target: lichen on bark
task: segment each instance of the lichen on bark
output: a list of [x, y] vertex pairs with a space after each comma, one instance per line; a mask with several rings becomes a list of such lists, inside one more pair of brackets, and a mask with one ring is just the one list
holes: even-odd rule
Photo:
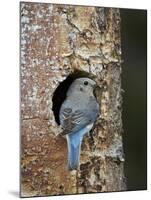
[[[121, 111], [122, 107], [121, 86], [121, 54], [120, 31], [120, 16], [119, 9], [113, 8], [104, 8], [80, 6], [47, 4], [43, 3], [34, 3], [22, 2], [20, 7], [21, 21], [21, 196], [25, 197], [30, 196], [58, 195], [63, 194], [89, 193], [94, 192], [117, 191], [126, 190], [123, 166], [124, 164], [122, 137], [122, 120]], [[102, 95], [99, 98], [101, 113], [94, 129], [89, 136], [86, 136], [82, 144], [80, 164], [78, 171], [67, 171], [67, 149], [66, 140], [58, 134], [63, 130], [57, 125], [52, 108], [52, 98], [55, 90], [61, 82], [76, 70], [82, 70], [94, 75], [96, 81], [103, 89]]]

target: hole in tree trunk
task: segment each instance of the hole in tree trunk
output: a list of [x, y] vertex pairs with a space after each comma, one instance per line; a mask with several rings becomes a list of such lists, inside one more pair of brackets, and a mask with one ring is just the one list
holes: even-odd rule
[[60, 125], [59, 114], [60, 108], [64, 100], [65, 100], [67, 91], [70, 86], [75, 79], [82, 77], [87, 77], [92, 78], [90, 74], [84, 71], [76, 70], [76, 71], [72, 73], [68, 76], [67, 77], [64, 81], [60, 83], [54, 92], [52, 99], [52, 103], [53, 103], [52, 109], [54, 114], [56, 123], [59, 125]]

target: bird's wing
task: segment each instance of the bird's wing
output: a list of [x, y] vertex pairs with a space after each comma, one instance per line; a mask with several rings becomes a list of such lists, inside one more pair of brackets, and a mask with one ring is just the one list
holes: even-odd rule
[[80, 130], [84, 127], [90, 123], [91, 123], [91, 121], [84, 111], [85, 110], [80, 111], [82, 110], [77, 110], [73, 112], [74, 111], [70, 108], [65, 108], [61, 110], [60, 115], [61, 123], [64, 129], [63, 133], [61, 134], [65, 135], [71, 133], [76, 132]]

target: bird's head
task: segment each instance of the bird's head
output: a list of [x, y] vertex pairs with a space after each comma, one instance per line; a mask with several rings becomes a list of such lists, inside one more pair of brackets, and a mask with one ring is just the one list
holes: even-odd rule
[[76, 93], [74, 92], [81, 94], [79, 93], [83, 94], [86, 94], [93, 95], [94, 90], [96, 87], [97, 86], [95, 81], [89, 78], [78, 78], [74, 80], [70, 87], [67, 95], [73, 93], [73, 92]]

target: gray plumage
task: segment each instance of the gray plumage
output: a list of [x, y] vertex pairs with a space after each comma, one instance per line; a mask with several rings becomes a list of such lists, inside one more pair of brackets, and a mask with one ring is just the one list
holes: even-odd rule
[[88, 78], [79, 78], [75, 80], [74, 81], [69, 88], [67, 94], [67, 96], [60, 109], [60, 115], [59, 113], [60, 122], [64, 130], [62, 134], [66, 135], [68, 146], [68, 166], [69, 170], [76, 169], [78, 166], [80, 155], [81, 143], [84, 135], [90, 131], [91, 130], [96, 119], [99, 114], [99, 105], [97, 102], [93, 92], [96, 86], [96, 82]]

